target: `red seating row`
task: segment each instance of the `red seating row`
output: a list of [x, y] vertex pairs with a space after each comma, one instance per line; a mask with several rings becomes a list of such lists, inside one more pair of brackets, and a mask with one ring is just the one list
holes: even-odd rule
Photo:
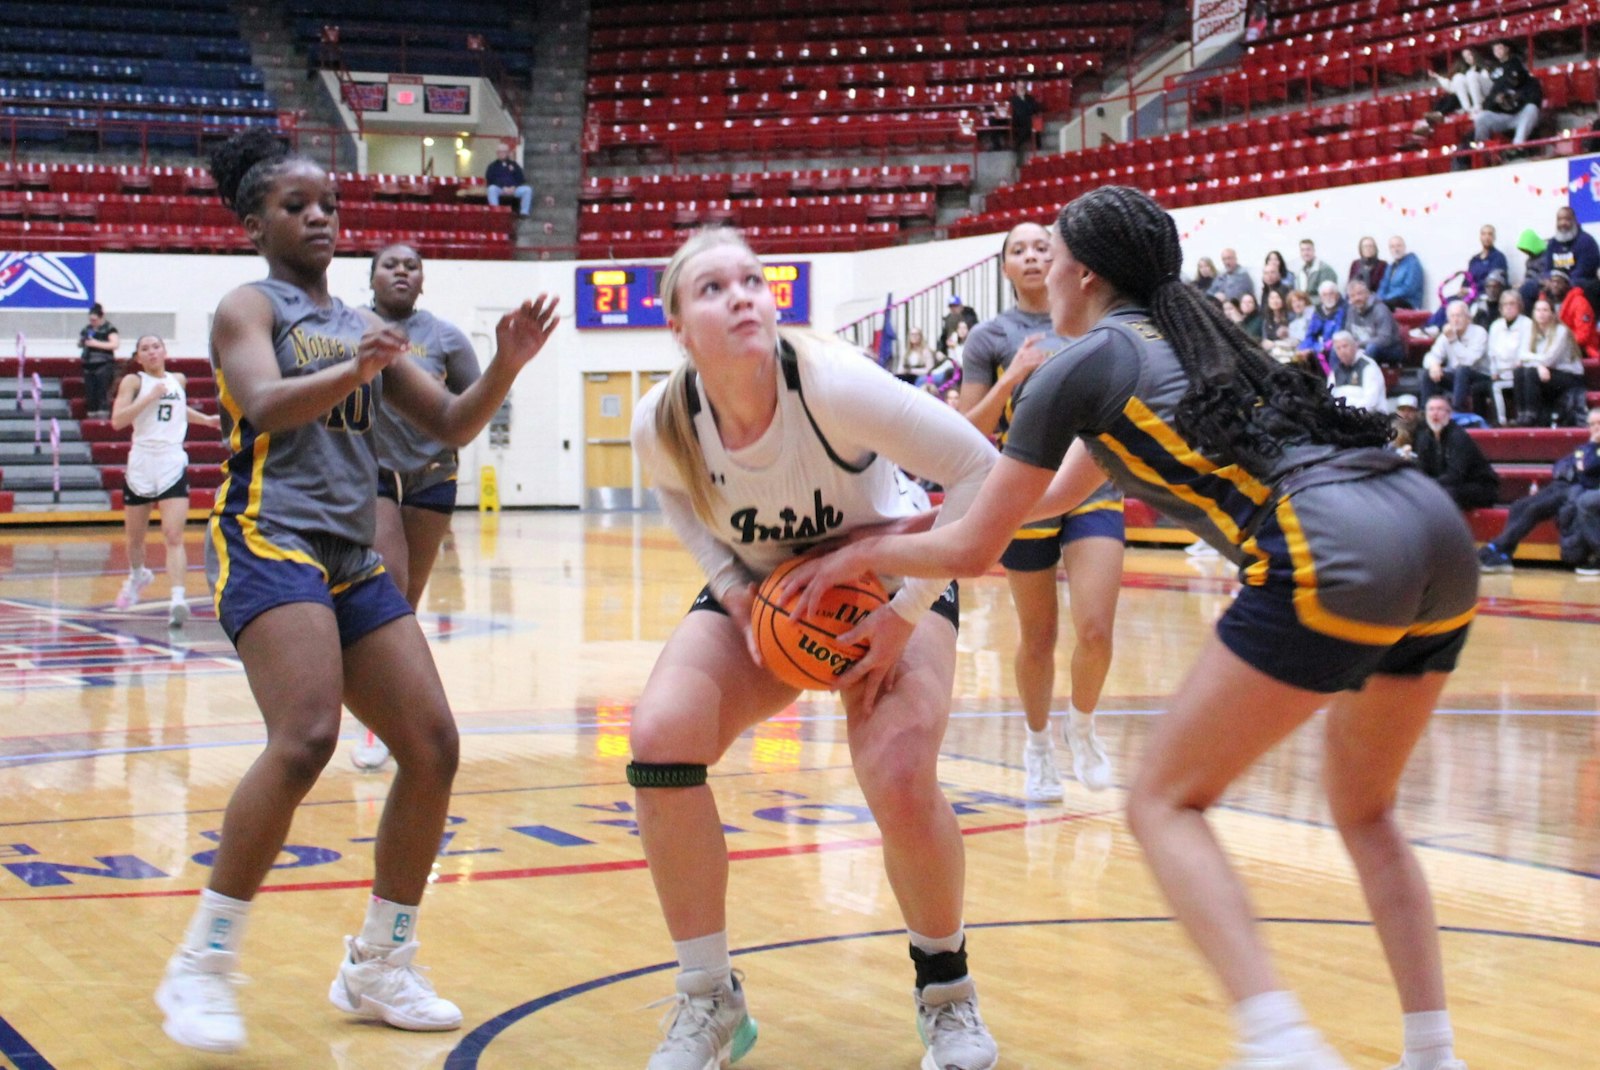
[[[189, 252], [250, 254], [256, 251], [237, 224], [226, 227], [87, 223], [23, 222], [0, 220], [0, 240], [11, 250], [41, 252]], [[510, 258], [512, 245], [509, 233], [496, 234], [474, 231], [427, 231], [414, 234], [403, 230], [345, 230], [340, 233], [340, 255], [368, 256], [382, 246], [399, 240], [415, 246], [425, 258]]]
[[579, 217], [579, 231], [599, 233], [658, 229], [670, 226], [685, 228], [708, 222], [730, 223], [744, 227], [791, 225], [801, 227], [831, 224], [894, 221], [932, 223], [937, 212], [933, 193], [897, 195], [849, 195], [799, 198], [795, 197], [697, 200], [670, 203], [662, 201], [594, 203], [582, 206]]
[[[216, 199], [110, 194], [74, 194], [30, 191], [24, 194], [0, 194], [0, 220], [64, 221], [82, 223], [170, 225], [180, 227], [236, 227], [235, 215]], [[340, 212], [341, 223], [350, 228], [420, 232], [443, 230], [495, 233], [507, 230], [508, 218], [505, 210], [482, 205], [453, 203], [394, 204], [347, 202]]]
[[[1011, 89], [1007, 81], [972, 82], [949, 85], [876, 87], [720, 94], [591, 100], [586, 114], [589, 121], [603, 123], [675, 120], [679, 121], [714, 120], [730, 117], [781, 116], [809, 117], [815, 115], [907, 110], [994, 107], [1007, 103]], [[1053, 74], [1071, 94], [1066, 74]]]
[[[81, 379], [83, 367], [80, 357], [30, 357], [26, 361], [24, 370], [28, 375], [37, 374], [43, 378], [65, 380], [75, 377]], [[182, 374], [193, 381], [209, 380], [213, 374], [208, 359], [201, 357], [174, 357], [168, 359], [166, 366], [168, 370]], [[18, 372], [17, 359], [13, 356], [2, 356], [0, 360], [0, 378], [15, 379]], [[191, 437], [196, 435], [215, 434], [197, 426], [191, 432]]]
[[[213, 508], [215, 502], [216, 488], [208, 487], [198, 487], [191, 485], [188, 497], [189, 507], [191, 511], [197, 510], [207, 512]], [[110, 509], [114, 512], [121, 512], [125, 506], [123, 490], [117, 489], [110, 492]], [[0, 507], [0, 511], [5, 511], [4, 507]]]
[[898, 11], [861, 12], [858, 5], [838, 4], [843, 10], [825, 12], [826, 4], [807, 3], [808, 17], [746, 20], [764, 13], [739, 3], [736, 10], [721, 10], [728, 5], [629, 5], [628, 9], [596, 7], [592, 14], [591, 47], [601, 49], [690, 41], [699, 44], [764, 37], [807, 41], [870, 37], [908, 38], [924, 32], [952, 36], [965, 35], [977, 27], [989, 30], [1021, 30], [1069, 26], [1102, 27], [1119, 24], [1141, 24], [1161, 18], [1161, 5], [1151, 0], [1110, 6], [1067, 4], [978, 7], [968, 2], [943, 5], [924, 3]]
[[[1002, 60], [975, 59], [935, 60], [876, 64], [818, 62], [814, 64], [702, 70], [628, 71], [590, 77], [586, 84], [586, 96], [591, 102], [616, 97], [684, 97], [833, 90], [876, 86], [917, 87], [918, 94], [935, 91], [940, 86], [953, 87], [1002, 79], [1018, 68]], [[1076, 54], [1038, 65], [1026, 75], [1031, 79], [1049, 81], [1085, 68], [1082, 55]], [[1035, 87], [1036, 95], [1048, 87]]]
[[699, 197], [762, 197], [807, 196], [821, 194], [967, 189], [971, 183], [971, 167], [966, 164], [909, 165], [767, 172], [722, 173], [656, 173], [634, 176], [587, 176], [578, 194], [580, 202], [647, 200], [679, 201]]
[[[201, 464], [190, 464], [185, 471], [189, 487], [212, 489], [219, 487], [224, 478], [224, 472], [220, 465]], [[125, 487], [125, 467], [101, 465], [100, 468], [102, 488], [108, 491], [122, 491]]]
[[1519, 3], [1507, 3], [1502, 0], [1463, 0], [1459, 2], [1408, 2], [1404, 0], [1361, 0], [1312, 9], [1272, 20], [1267, 36], [1252, 52], [1266, 51], [1279, 39], [1307, 35], [1323, 35], [1332, 30], [1366, 30], [1374, 35], [1372, 41], [1400, 35], [1394, 27], [1409, 27], [1409, 32], [1417, 33], [1510, 14], [1533, 7], [1551, 6], [1550, 0], [1525, 0]]
[[[215, 184], [206, 169], [193, 167], [119, 166], [76, 164], [0, 163], [0, 191], [19, 190], [42, 193], [150, 195], [164, 197], [215, 197]], [[335, 174], [343, 204], [371, 201], [404, 201], [458, 203], [463, 192], [481, 192], [482, 179], [345, 173]]]
[[831, 117], [760, 119], [726, 119], [719, 122], [610, 124], [587, 124], [583, 146], [590, 163], [620, 152], [673, 157], [723, 157], [763, 159], [785, 153], [825, 153], [847, 149], [854, 152], [909, 153], [920, 151], [970, 151], [976, 147], [977, 115], [961, 112], [843, 114]]
[[[196, 441], [194, 432], [197, 428], [191, 426], [190, 439], [184, 445], [191, 463], [205, 465], [219, 465], [228, 459], [229, 450], [226, 444], [220, 441]], [[132, 442], [118, 441], [99, 441], [90, 444], [93, 464], [107, 466], [125, 466]]]
[[[835, 224], [800, 227], [789, 225], [747, 228], [743, 234], [757, 253], [800, 253], [845, 252], [891, 245], [897, 241], [899, 229], [893, 222]], [[596, 232], [579, 232], [579, 256], [584, 259], [654, 257], [670, 256], [688, 235], [687, 231], [663, 229], [618, 232], [607, 235]]]

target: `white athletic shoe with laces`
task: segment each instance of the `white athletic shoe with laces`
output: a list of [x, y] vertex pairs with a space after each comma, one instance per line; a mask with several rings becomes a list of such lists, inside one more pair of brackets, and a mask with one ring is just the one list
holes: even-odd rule
[[927, 1049], [921, 1064], [921, 1070], [993, 1070], [998, 1061], [998, 1049], [979, 1013], [975, 984], [969, 976], [959, 980], [942, 984], [929, 984], [915, 994], [918, 1031]]
[[677, 995], [658, 1002], [675, 1004], [662, 1021], [664, 1039], [648, 1061], [647, 1070], [718, 1070], [740, 1060], [753, 1046], [758, 1036], [757, 1022], [749, 1016], [740, 972], [735, 970], [728, 984], [719, 983], [707, 970], [689, 969], [679, 974], [676, 980]]
[[1064, 723], [1063, 732], [1071, 752], [1075, 778], [1088, 790], [1096, 792], [1104, 790], [1111, 785], [1113, 778], [1112, 769], [1107, 752], [1095, 732], [1092, 719], [1086, 731], [1080, 732], [1070, 718]]
[[116, 596], [114, 604], [117, 609], [127, 609], [137, 602], [141, 593], [154, 579], [154, 574], [147, 568], [142, 567], [136, 571], [130, 574]]
[[1024, 743], [1025, 799], [1035, 802], [1059, 802], [1063, 800], [1064, 794], [1059, 772], [1057, 768], [1053, 749], [1036, 747], [1031, 743]]
[[238, 961], [238, 954], [217, 950], [194, 952], [181, 947], [169, 961], [164, 977], [155, 994], [155, 1001], [165, 1015], [163, 1030], [173, 1040], [182, 1045], [207, 1052], [226, 1053], [237, 1051], [246, 1044], [246, 1030], [236, 1002], [235, 989], [246, 980], [234, 971]]
[[347, 953], [330, 988], [329, 999], [340, 1010], [366, 1018], [381, 1020], [395, 1028], [414, 1031], [441, 1031], [459, 1028], [463, 1016], [456, 1005], [436, 995], [432, 985], [413, 964], [420, 943], [411, 941], [384, 953], [376, 951], [358, 938], [346, 936]]

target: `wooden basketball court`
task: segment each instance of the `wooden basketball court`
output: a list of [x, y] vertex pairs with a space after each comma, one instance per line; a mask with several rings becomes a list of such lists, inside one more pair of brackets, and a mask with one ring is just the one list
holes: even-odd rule
[[[126, 567], [119, 530], [101, 528], [6, 534], [0, 545], [0, 706], [9, 711], [0, 738], [0, 1066], [21, 1070], [228, 1066], [400, 1070], [413, 1068], [644, 1067], [671, 989], [671, 951], [634, 830], [624, 770], [630, 709], [659, 648], [702, 580], [655, 515], [460, 514], [421, 614], [464, 734], [452, 819], [419, 928], [431, 979], [467, 1016], [458, 1034], [406, 1034], [345, 1019], [325, 998], [346, 934], [360, 924], [386, 774], [354, 770], [345, 745], [307, 801], [245, 937], [247, 1052], [223, 1058], [181, 1050], [165, 1038], [150, 994], [204, 883], [222, 808], [264, 736], [248, 687], [204, 600], [181, 638], [166, 633], [164, 581], [131, 611], [109, 608]], [[1484, 580], [1485, 603], [1464, 663], [1414, 761], [1400, 801], [1437, 895], [1460, 1054], [1477, 1070], [1592, 1066], [1600, 1029], [1600, 583], [1526, 567]], [[1226, 1004], [1160, 901], [1120, 814], [1121, 790], [1092, 796], [1069, 781], [1064, 805], [1022, 802], [1022, 725], [1009, 662], [1016, 629], [1003, 579], [965, 583], [956, 698], [941, 769], [968, 840], [967, 926], [984, 1008], [1008, 1069], [1213, 1070], [1228, 1056]], [[762, 1038], [741, 1068], [914, 1068], [921, 1056], [910, 1001], [912, 971], [872, 825], [851, 775], [838, 703], [814, 693], [740, 742], [712, 775], [733, 852], [730, 934]], [[1377, 1070], [1399, 1057], [1399, 1013], [1354, 879], [1320, 802], [1318, 724], [1278, 749], [1228, 796], [1215, 822], [1245, 872], [1284, 972], [1352, 1067]], [[1152, 722], [1233, 587], [1225, 566], [1192, 562], [1177, 550], [1131, 551], [1101, 729], [1124, 783]], [[191, 595], [201, 593], [199, 525], [191, 525]], [[1069, 642], [1057, 661], [1064, 690]]]

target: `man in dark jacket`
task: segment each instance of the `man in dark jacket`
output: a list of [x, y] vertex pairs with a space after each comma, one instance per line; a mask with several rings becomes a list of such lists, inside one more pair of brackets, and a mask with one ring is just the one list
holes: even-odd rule
[[1418, 466], [1443, 486], [1460, 508], [1466, 510], [1493, 506], [1497, 502], [1499, 487], [1498, 476], [1470, 435], [1453, 421], [1454, 410], [1449, 399], [1442, 394], [1428, 398], [1425, 408], [1425, 424], [1414, 445]]
[[[1568, 541], [1567, 527], [1580, 528], [1594, 523], [1593, 495], [1600, 492], [1600, 410], [1592, 410], [1587, 419], [1589, 441], [1572, 453], [1558, 460], [1552, 468], [1550, 481], [1534, 493], [1512, 504], [1507, 522], [1501, 533], [1483, 547], [1478, 556], [1482, 572], [1511, 572], [1512, 557], [1521, 541], [1542, 521], [1555, 518], [1562, 527], [1563, 545]], [[1588, 573], [1592, 562], [1576, 556], [1573, 561], [1581, 572]]]
[[1515, 54], [1510, 42], [1496, 41], [1492, 47], [1496, 64], [1492, 71], [1493, 80], [1485, 102], [1485, 107], [1475, 119], [1475, 139], [1480, 142], [1487, 141], [1491, 135], [1508, 131], [1513, 132], [1513, 144], [1519, 145], [1528, 140], [1539, 117], [1543, 96], [1541, 84], [1528, 71], [1522, 60]]

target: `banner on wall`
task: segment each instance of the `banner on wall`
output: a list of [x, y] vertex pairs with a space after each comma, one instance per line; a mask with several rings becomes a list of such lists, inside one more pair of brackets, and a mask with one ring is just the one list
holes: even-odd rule
[[1592, 155], [1568, 159], [1568, 202], [1580, 224], [1600, 223], [1600, 156]]
[[86, 309], [95, 302], [95, 254], [62, 254], [27, 252], [0, 252], [0, 309]]
[[1244, 33], [1248, 0], [1192, 0], [1192, 42], [1197, 52], [1208, 52], [1215, 51], [1231, 43]]

